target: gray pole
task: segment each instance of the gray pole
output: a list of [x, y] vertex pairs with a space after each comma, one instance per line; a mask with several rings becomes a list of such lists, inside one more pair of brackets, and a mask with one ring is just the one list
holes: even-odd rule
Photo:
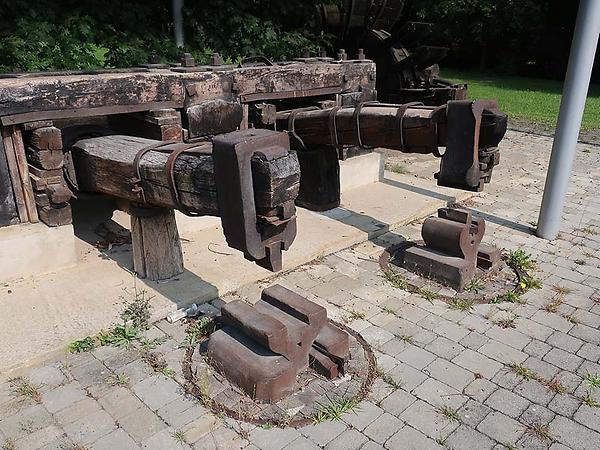
[[177, 47], [183, 48], [184, 46], [183, 16], [182, 12], [184, 0], [172, 0], [172, 9], [174, 28], [174, 32], [175, 40]]
[[558, 119], [539, 217], [537, 229], [537, 235], [542, 238], [551, 240], [556, 238], [560, 229], [561, 219], [571, 171], [575, 155], [577, 142], [582, 120], [597, 45], [600, 31], [600, 0], [580, 0], [580, 4], [575, 27]]

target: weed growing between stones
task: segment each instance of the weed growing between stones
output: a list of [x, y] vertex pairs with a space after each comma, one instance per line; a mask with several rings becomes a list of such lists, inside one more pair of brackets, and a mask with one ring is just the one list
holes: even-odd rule
[[325, 405], [323, 404], [319, 404], [319, 409], [315, 415], [313, 421], [314, 424], [318, 424], [327, 421], [335, 421], [340, 420], [343, 414], [357, 408], [358, 402], [356, 399], [346, 398], [337, 400]]
[[28, 378], [24, 377], [16, 377], [8, 380], [11, 387], [12, 391], [15, 396], [27, 398], [31, 399], [37, 403], [41, 403], [42, 398], [41, 394], [38, 389]]
[[187, 348], [185, 349], [193, 348], [204, 338], [208, 336], [213, 332], [215, 328], [215, 324], [213, 319], [207, 316], [205, 316], [189, 324], [186, 330], [186, 336], [183, 342], [179, 344], [179, 348]]
[[448, 421], [453, 422], [460, 422], [460, 418], [457, 410], [452, 408], [451, 407], [447, 405], [442, 405], [444, 406], [439, 407], [437, 411], [439, 414], [444, 416]]
[[530, 435], [536, 437], [539, 441], [544, 442], [552, 442], [553, 440], [550, 434], [550, 426], [541, 422], [534, 422], [527, 425], [525, 432]]
[[473, 300], [463, 299], [459, 298], [455, 298], [448, 301], [448, 307], [452, 310], [456, 310], [468, 312], [469, 311], [473, 308], [474, 302]]
[[391, 269], [383, 270], [384, 277], [393, 287], [404, 290], [408, 289], [408, 284], [406, 280], [403, 275]]
[[129, 386], [130, 382], [130, 378], [124, 373], [115, 373], [117, 374], [112, 374], [105, 379], [106, 383], [114, 387], [115, 386], [120, 386], [125, 387]]
[[594, 374], [588, 373], [584, 378], [588, 385], [592, 388], [600, 388], [600, 374]]

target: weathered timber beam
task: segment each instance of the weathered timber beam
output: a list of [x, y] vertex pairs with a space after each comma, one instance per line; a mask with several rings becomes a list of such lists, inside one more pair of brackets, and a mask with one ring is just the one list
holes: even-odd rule
[[0, 84], [0, 124], [11, 125], [40, 120], [104, 115], [139, 112], [165, 108], [188, 108], [208, 100], [222, 99], [243, 102], [255, 101], [261, 98], [293, 98], [324, 94], [323, 89], [328, 89], [327, 93], [354, 92], [363, 87], [374, 88], [375, 65], [371, 63], [355, 64], [333, 64], [327, 63], [305, 64], [299, 63], [281, 65], [235, 68], [219, 71], [199, 67], [197, 72], [178, 73], [165, 69], [111, 73], [103, 72], [92, 74], [81, 73], [20, 75], [13, 78], [3, 78]]
[[[337, 135], [337, 143], [341, 145], [379, 147], [394, 149], [409, 153], [436, 153], [438, 147], [445, 147], [447, 143], [448, 125], [446, 106], [438, 107], [372, 104], [366, 105], [357, 113], [357, 108], [349, 107], [338, 109], [311, 110], [294, 112], [286, 111], [277, 113], [277, 129], [293, 130], [306, 146], [323, 145], [335, 145]], [[479, 135], [479, 148], [495, 147], [504, 134], [507, 116], [491, 111], [484, 110]]]
[[[79, 189], [84, 191], [97, 192], [138, 203], [144, 203], [140, 193], [132, 190], [136, 173], [133, 160], [140, 149], [160, 142], [155, 140], [121, 135], [113, 135], [79, 140], [71, 149]], [[203, 215], [220, 216], [212, 155], [212, 144], [208, 142], [201, 145], [202, 154], [183, 154], [177, 158], [173, 170], [175, 183], [182, 205], [191, 212]], [[299, 166], [295, 152], [289, 152], [283, 157], [267, 160], [257, 155], [252, 158], [252, 173], [257, 214], [268, 216], [271, 211], [296, 198], [299, 187]], [[150, 151], [142, 157], [139, 165], [146, 205], [165, 208], [176, 208], [172, 198], [165, 168], [168, 155], [157, 151]]]

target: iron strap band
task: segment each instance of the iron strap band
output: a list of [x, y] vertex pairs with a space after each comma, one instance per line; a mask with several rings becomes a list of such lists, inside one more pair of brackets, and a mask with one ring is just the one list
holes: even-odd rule
[[202, 151], [197, 144], [189, 144], [176, 141], [163, 141], [143, 148], [139, 150], [134, 159], [134, 166], [137, 178], [133, 180], [133, 186], [132, 191], [138, 193], [145, 204], [148, 204], [143, 186], [143, 180], [141, 176], [140, 164], [144, 155], [151, 151], [155, 151], [169, 155], [165, 164], [165, 172], [169, 189], [174, 206], [183, 213], [189, 216], [198, 216], [198, 214], [189, 210], [186, 206], [182, 204], [179, 193], [176, 186], [174, 173], [175, 161], [183, 154], [211, 154], [208, 152]]
[[334, 106], [329, 112], [328, 116], [328, 120], [330, 136], [330, 142], [335, 146], [338, 151], [344, 147], [339, 142], [337, 130], [337, 126], [336, 121], [337, 113], [343, 106]]
[[307, 107], [305, 108], [294, 109], [289, 112], [288, 121], [288, 132], [299, 144], [302, 149], [306, 150], [305, 144], [301, 137], [296, 133], [295, 128], [295, 123], [296, 117], [298, 113], [303, 112], [319, 110], [319, 108], [315, 107]]
[[158, 143], [154, 143], [148, 146], [141, 148], [137, 153], [134, 158], [133, 165], [135, 170], [136, 176], [133, 180], [133, 184], [132, 191], [139, 194], [144, 204], [148, 204], [147, 203], [145, 192], [142, 185], [143, 181], [141, 176], [140, 165], [141, 160], [145, 154], [151, 151], [159, 150], [163, 147], [174, 143], [177, 141], [163, 141]]

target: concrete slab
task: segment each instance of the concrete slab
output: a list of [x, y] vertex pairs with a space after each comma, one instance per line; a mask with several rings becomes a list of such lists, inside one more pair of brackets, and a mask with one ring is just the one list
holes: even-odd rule
[[[103, 251], [96, 249], [93, 231], [99, 224], [89, 221], [75, 226], [81, 261], [71, 268], [32, 278], [7, 281], [0, 285], [0, 373], [5, 374], [64, 352], [68, 342], [110, 327], [118, 321], [123, 301], [132, 298], [134, 289], [143, 290], [152, 298], [154, 318], [159, 319], [176, 308], [194, 302], [205, 302], [232, 291], [245, 284], [271, 277], [272, 273], [244, 260], [241, 253], [228, 248], [218, 222], [199, 230], [181, 229], [186, 271], [179, 277], [160, 283], [137, 280], [131, 272], [132, 258], [130, 244]], [[298, 235], [290, 251], [284, 253], [284, 269], [289, 269], [384, 233], [430, 213], [451, 201], [468, 198], [471, 194], [435, 187], [435, 182], [387, 172], [384, 180], [344, 192], [341, 207], [323, 214], [298, 209]], [[117, 217], [122, 226], [128, 227], [127, 217]]]
[[73, 229], [72, 225], [52, 228], [40, 223], [9, 226], [0, 228], [0, 281], [29, 276], [34, 273], [44, 273], [71, 266], [78, 262]]

